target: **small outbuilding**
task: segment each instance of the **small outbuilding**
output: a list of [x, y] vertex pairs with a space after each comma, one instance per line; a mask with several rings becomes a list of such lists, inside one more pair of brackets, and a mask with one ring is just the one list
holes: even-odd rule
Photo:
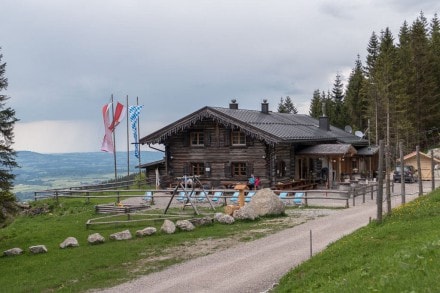
[[[422, 152], [419, 152], [420, 156], [420, 170], [417, 172], [420, 180], [431, 180], [432, 178], [432, 172], [431, 174], [432, 166], [432, 160], [434, 161], [434, 165], [436, 165], [440, 164], [440, 160], [435, 158], [431, 158], [431, 156], [426, 154]], [[412, 165], [416, 170], [418, 169], [417, 164], [417, 152], [415, 151], [411, 153], [406, 155], [403, 159], [404, 161], [404, 165]], [[399, 163], [400, 165], [400, 158], [396, 161], [398, 165]]]

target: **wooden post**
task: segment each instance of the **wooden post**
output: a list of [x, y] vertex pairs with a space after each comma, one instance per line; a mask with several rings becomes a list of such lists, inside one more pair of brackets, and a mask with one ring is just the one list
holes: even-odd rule
[[356, 188], [355, 187], [351, 187], [351, 192], [353, 196], [353, 206], [355, 206], [355, 202], [356, 192]]
[[417, 166], [418, 178], [419, 196], [423, 195], [422, 177], [420, 158], [420, 148], [417, 144], [416, 149]]
[[[406, 200], [405, 189], [405, 182], [403, 173], [403, 169], [402, 168], [401, 175], [401, 203], [402, 205], [405, 204]], [[400, 142], [399, 143], [400, 158], [400, 162], [401, 168], [403, 165], [403, 145], [402, 141]]]
[[379, 155], [378, 182], [377, 199], [376, 197], [377, 209], [377, 220], [380, 224], [382, 222], [383, 204], [383, 162], [384, 156], [383, 158], [384, 152], [384, 147], [383, 140], [379, 140]]
[[431, 152], [431, 180], [432, 184], [431, 189], [432, 191], [435, 190], [435, 168], [434, 153], [432, 149]]
[[365, 203], [366, 190], [366, 186], [363, 186], [362, 189], [363, 203]]
[[374, 185], [376, 184], [372, 184], [370, 187], [370, 192], [371, 200], [375, 199], [374, 198]]
[[387, 213], [390, 214], [391, 214], [391, 199], [390, 180], [390, 146], [388, 141], [387, 144], [385, 148], [386, 150], [385, 154], [386, 174], [386, 193], [387, 209]]
[[245, 202], [244, 190], [248, 189], [247, 185], [243, 184], [239, 184], [234, 187], [234, 189], [239, 190], [239, 196], [238, 200], [239, 206], [240, 208], [244, 206]]

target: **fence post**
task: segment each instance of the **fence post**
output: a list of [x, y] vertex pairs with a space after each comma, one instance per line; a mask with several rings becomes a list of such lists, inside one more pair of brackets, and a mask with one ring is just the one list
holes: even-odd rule
[[120, 194], [118, 190], [117, 192], [117, 203], [121, 202], [120, 201]]
[[58, 195], [58, 191], [56, 191], [55, 194], [55, 196], [57, 204], [59, 203]]
[[356, 192], [356, 188], [355, 187], [351, 187], [353, 198], [353, 206], [355, 206], [355, 202]]
[[375, 199], [374, 198], [374, 185], [373, 183], [370, 187], [371, 200]]
[[304, 193], [305, 204], [306, 208], [308, 206], [307, 193], [307, 192]]
[[363, 203], [365, 203], [366, 190], [366, 186], [363, 186], [362, 189]]
[[86, 192], [87, 199], [87, 203], [91, 203], [90, 202], [89, 192]]

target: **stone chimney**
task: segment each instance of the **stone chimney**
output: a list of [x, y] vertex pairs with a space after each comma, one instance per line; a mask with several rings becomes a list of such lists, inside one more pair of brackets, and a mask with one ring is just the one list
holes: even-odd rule
[[238, 109], [238, 103], [236, 103], [236, 99], [232, 99], [229, 105], [229, 108], [232, 109]]
[[269, 104], [268, 104], [266, 99], [264, 99], [262, 104], [261, 105], [261, 112], [267, 114], [269, 114]]

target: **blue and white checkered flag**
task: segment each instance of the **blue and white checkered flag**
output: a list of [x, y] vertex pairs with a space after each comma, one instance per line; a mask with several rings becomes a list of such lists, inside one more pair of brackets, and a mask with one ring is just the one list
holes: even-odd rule
[[135, 147], [135, 155], [138, 159], [139, 157], [139, 146], [137, 128], [137, 124], [140, 112], [143, 107], [143, 105], [138, 105], [140, 106], [129, 106], [129, 116], [134, 139]]

